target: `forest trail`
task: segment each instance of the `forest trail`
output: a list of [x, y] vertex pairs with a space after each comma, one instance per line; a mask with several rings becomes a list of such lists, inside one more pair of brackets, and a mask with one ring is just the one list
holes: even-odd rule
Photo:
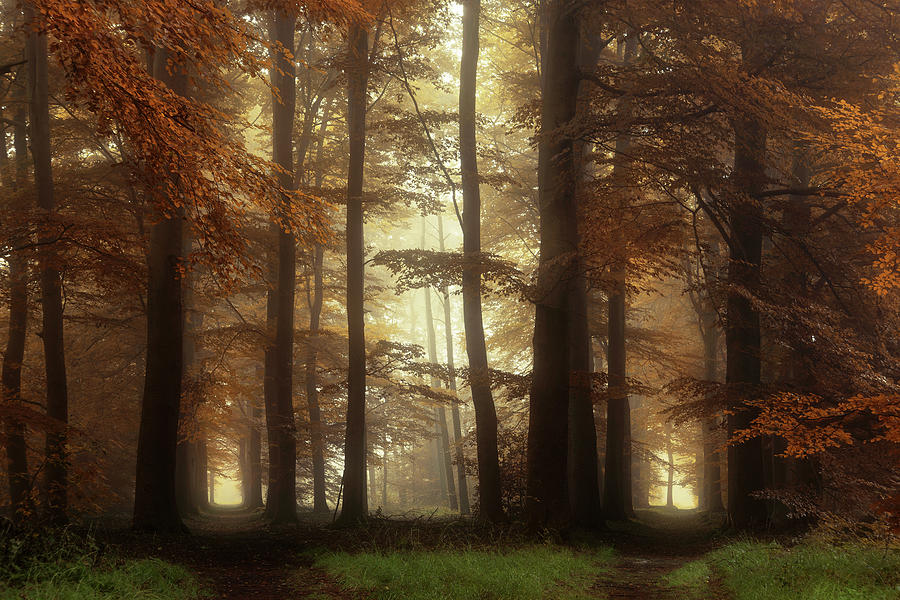
[[[364, 599], [366, 594], [344, 590], [323, 571], [313, 566], [312, 550], [329, 547], [330, 533], [319, 524], [305, 519], [296, 527], [269, 527], [259, 512], [239, 509], [218, 508], [214, 512], [186, 521], [191, 530], [191, 536], [131, 537], [123, 541], [131, 554], [157, 557], [181, 564], [195, 572], [214, 598], [233, 600]], [[597, 598], [670, 600], [677, 597], [661, 583], [666, 574], [701, 556], [713, 547], [715, 540], [712, 534], [716, 524], [705, 520], [694, 511], [666, 511], [655, 509], [638, 511], [638, 519], [622, 524], [614, 524], [598, 538], [600, 544], [614, 546], [619, 559], [612, 569], [600, 574], [588, 592]], [[726, 597], [716, 590], [715, 582], [711, 582], [712, 588], [706, 598], [713, 600]]]

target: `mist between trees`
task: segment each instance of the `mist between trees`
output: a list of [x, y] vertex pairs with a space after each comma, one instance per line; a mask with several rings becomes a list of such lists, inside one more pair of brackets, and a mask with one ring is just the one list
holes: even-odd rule
[[900, 227], [897, 94], [900, 5], [894, 2], [697, 0], [693, 2], [354, 0], [173, 2], [169, 0], [31, 0], [3, 2], [0, 41], [3, 368], [1, 413], [5, 480], [0, 501], [17, 524], [125, 518], [140, 532], [176, 532], [214, 505], [238, 503], [281, 525], [313, 511], [352, 527], [378, 515], [452, 513], [495, 524], [523, 523], [528, 531], [598, 529], [656, 503], [723, 514], [737, 531], [857, 525], [896, 531], [898, 514]]

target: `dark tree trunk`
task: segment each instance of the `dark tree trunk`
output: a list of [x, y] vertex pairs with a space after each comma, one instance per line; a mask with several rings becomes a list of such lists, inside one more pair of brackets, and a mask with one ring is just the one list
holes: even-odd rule
[[63, 334], [63, 311], [59, 255], [52, 241], [55, 236], [52, 223], [55, 207], [49, 107], [47, 37], [36, 29], [37, 24], [32, 3], [26, 3], [28, 35], [26, 50], [29, 71], [31, 144], [34, 161], [34, 173], [38, 207], [47, 214], [48, 226], [39, 235], [39, 244], [46, 244], [38, 254], [42, 313], [42, 336], [44, 350], [47, 402], [47, 414], [53, 422], [46, 434], [46, 460], [44, 486], [48, 516], [54, 522], [66, 521], [68, 476], [67, 439], [68, 417], [68, 399]]
[[673, 495], [675, 466], [672, 442], [671, 424], [667, 422], [665, 427], [666, 443], [667, 465], [667, 483], [666, 508], [674, 508], [674, 502]]
[[[296, 435], [293, 408], [293, 358], [295, 279], [295, 239], [285, 223], [280, 225], [277, 237], [278, 258], [275, 297], [275, 339], [267, 366], [272, 368], [270, 393], [275, 397], [270, 402], [275, 410], [274, 418], [266, 418], [270, 426], [270, 448], [277, 456], [274, 461], [275, 467], [270, 472], [266, 514], [275, 523], [296, 523]], [[295, 68], [293, 63], [295, 18], [279, 10], [275, 10], [270, 39], [281, 46], [275, 53], [272, 77], [275, 91], [273, 95], [273, 162], [280, 166], [279, 183], [286, 191], [294, 188], [293, 140], [294, 114], [296, 105]], [[289, 211], [289, 199], [283, 196], [280, 216], [284, 219]]]
[[591, 378], [593, 368], [590, 333], [588, 325], [586, 283], [580, 271], [572, 283], [569, 298], [570, 321], [569, 350], [570, 389], [569, 394], [569, 443], [568, 470], [571, 517], [572, 524], [577, 527], [594, 528], [602, 525], [602, 519], [598, 477], [596, 424], [594, 420]]
[[[463, 270], [462, 286], [464, 321], [470, 376], [470, 384], [475, 412], [477, 457], [479, 485], [479, 517], [492, 522], [498, 522], [505, 519], [501, 502], [501, 487], [497, 437], [497, 420], [490, 382], [482, 316], [481, 275], [476, 267], [468, 267]], [[463, 5], [463, 36], [459, 99], [460, 158], [463, 200], [463, 254], [473, 260], [481, 254], [481, 206], [476, 148], [476, 97], [479, 36], [480, 0], [464, 0]]]
[[[760, 123], [751, 120], [734, 121], [735, 141], [735, 162], [731, 180], [735, 190], [730, 207], [730, 259], [728, 269], [727, 319], [725, 331], [727, 354], [726, 379], [732, 413], [726, 418], [729, 439], [738, 431], [749, 427], [756, 413], [743, 402], [757, 396], [761, 378], [760, 333], [760, 316], [750, 297], [757, 293], [760, 285], [762, 246], [762, 208], [751, 196], [763, 190], [765, 179], [766, 132]], [[765, 487], [762, 441], [759, 437], [742, 443], [728, 446], [728, 516], [732, 526], [741, 529], [765, 527], [768, 508], [764, 500], [753, 496]]]
[[195, 480], [195, 488], [197, 491], [197, 498], [201, 509], [205, 510], [209, 508], [209, 494], [207, 473], [208, 469], [207, 441], [204, 435], [197, 440], [197, 454], [196, 469], [194, 474]]
[[[21, 371], [25, 353], [28, 312], [28, 259], [20, 252], [12, 251], [7, 259], [9, 272], [9, 320], [7, 344], [3, 358], [2, 373], [2, 401], [13, 413], [21, 407]], [[31, 483], [28, 471], [26, 437], [26, 427], [23, 421], [12, 415], [4, 421], [9, 492], [13, 520], [19, 520], [32, 511]], [[10, 207], [19, 210], [24, 208], [21, 199], [13, 205], [14, 199], [24, 198], [27, 174], [27, 157], [26, 118], [25, 104], [16, 113], [16, 122], [14, 126], [14, 143], [16, 158], [15, 179], [11, 174], [4, 133], [0, 157], [3, 161], [3, 183], [6, 190]], [[26, 240], [15, 240], [15, 244]]]
[[[145, 383], [138, 443], [135, 498], [133, 525], [136, 530], [151, 532], [186, 532], [179, 513], [176, 495], [175, 475], [183, 370], [183, 317], [181, 269], [183, 245], [183, 215], [177, 214], [173, 216], [159, 216], [150, 233], [147, 315], [148, 334]], [[154, 56], [154, 75], [176, 93], [185, 94], [187, 89], [187, 77], [181, 72], [172, 75], [167, 68], [168, 51], [159, 48]]]
[[[608, 313], [608, 386], [606, 460], [604, 475], [604, 513], [608, 520], [625, 520], [633, 514], [630, 470], [631, 456], [631, 423], [626, 374], [626, 276], [625, 257], [618, 257], [612, 269], [614, 288], [609, 292]], [[627, 134], [623, 132], [617, 136], [615, 162], [613, 168], [613, 179], [625, 177], [623, 162], [630, 142]], [[637, 52], [637, 37], [633, 34], [627, 36], [624, 43], [623, 62], [627, 64], [634, 60]], [[619, 113], [624, 116], [630, 112], [629, 98], [622, 98]], [[617, 250], [624, 252], [624, 240], [616, 240]], [[621, 200], [619, 210], [624, 211], [626, 201]]]
[[348, 88], [348, 128], [350, 152], [347, 191], [347, 213], [346, 234], [347, 256], [347, 308], [349, 348], [348, 357], [348, 399], [345, 441], [345, 460], [343, 480], [343, 508], [338, 522], [347, 526], [367, 519], [366, 474], [366, 422], [365, 418], [366, 400], [366, 363], [364, 301], [364, 241], [363, 196], [368, 70], [368, 33], [361, 24], [351, 25], [348, 47], [350, 55], [347, 68]]
[[[460, 515], [470, 515], [470, 508], [468, 494], [468, 483], [466, 477], [462, 443], [462, 436], [460, 412], [458, 402], [454, 401], [451, 411], [454, 434], [454, 457], [456, 465]], [[449, 288], [445, 285], [442, 289], [445, 332], [446, 350], [448, 370], [448, 386], [453, 396], [457, 396], [457, 387], [456, 382], [453, 337]], [[437, 219], [438, 226], [439, 248], [441, 252], [445, 251], [442, 216], [438, 214]]]
[[539, 153], [540, 264], [538, 276], [534, 339], [534, 364], [530, 403], [527, 460], [527, 487], [526, 510], [530, 526], [535, 528], [565, 526], [569, 520], [567, 448], [570, 389], [570, 335], [575, 334], [569, 298], [578, 279], [577, 208], [575, 188], [578, 175], [575, 166], [573, 140], [560, 131], [575, 117], [579, 76], [577, 60], [580, 39], [575, 2], [568, 0], [547, 0], [543, 14], [545, 41], [543, 49], [542, 124]]
[[[198, 439], [199, 435], [196, 410], [199, 399], [194, 392], [193, 383], [195, 377], [196, 341], [203, 317], [202, 313], [196, 310], [193, 289], [193, 277], [191, 272], [187, 271], [182, 280], [184, 328], [183, 349], [184, 376], [179, 433], [179, 440], [176, 452], [176, 497], [182, 516], [199, 514], [201, 502], [195, 474], [197, 470], [198, 454]], [[191, 235], [184, 235], [183, 256], [189, 256], [192, 249]]]

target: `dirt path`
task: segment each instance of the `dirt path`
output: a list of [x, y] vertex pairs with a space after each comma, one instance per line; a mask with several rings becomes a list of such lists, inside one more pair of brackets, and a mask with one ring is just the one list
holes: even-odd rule
[[[153, 556], [184, 565], [197, 574], [206, 589], [211, 590], [214, 598], [233, 600], [362, 599], [360, 594], [344, 590], [323, 572], [313, 566], [312, 549], [332, 546], [337, 533], [329, 531], [314, 523], [303, 522], [297, 527], [269, 528], [258, 512], [221, 509], [210, 514], [187, 521], [191, 536], [137, 536], [126, 534], [112, 542], [129, 554], [137, 556]], [[715, 545], [712, 532], [716, 524], [705, 521], [695, 513], [685, 511], [666, 513], [656, 510], [641, 512], [637, 521], [615, 525], [598, 540], [600, 544], [614, 546], [620, 559], [615, 568], [599, 576], [590, 590], [599, 598], [626, 599], [681, 600], [662, 584], [664, 575], [699, 557]], [[715, 600], [725, 597], [712, 588], [708, 598]]]

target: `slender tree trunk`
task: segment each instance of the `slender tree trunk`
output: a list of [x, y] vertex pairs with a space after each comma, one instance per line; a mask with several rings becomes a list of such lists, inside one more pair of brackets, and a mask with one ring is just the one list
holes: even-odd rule
[[[47, 400], [47, 414], [53, 422], [46, 435], [46, 452], [45, 483], [46, 507], [51, 521], [62, 522], [66, 521], [68, 475], [67, 440], [68, 416], [68, 397], [63, 335], [63, 310], [61, 284], [60, 257], [53, 243], [54, 231], [46, 230], [40, 233], [39, 243], [46, 244], [38, 254], [41, 296], [42, 318]], [[38, 207], [44, 212], [51, 223], [55, 212], [54, 185], [51, 161], [52, 154], [49, 110], [47, 36], [39, 31], [33, 6], [30, 2], [25, 4], [28, 32], [26, 51], [29, 69], [31, 142]]]
[[[607, 407], [607, 444], [604, 489], [604, 510], [606, 518], [613, 520], [624, 520], [633, 514], [630, 471], [631, 451], [631, 423], [626, 374], [626, 277], [625, 256], [618, 257], [611, 271], [615, 283], [609, 295], [608, 310], [608, 385], [609, 395]], [[613, 169], [613, 179], [620, 179], [625, 176], [623, 162], [629, 143], [628, 135], [623, 132], [616, 139], [616, 157]], [[627, 36], [624, 43], [623, 62], [628, 65], [637, 54], [637, 37], [633, 34]], [[624, 98], [619, 109], [620, 114], [627, 115], [630, 111], [629, 100]], [[624, 252], [624, 240], [618, 239], [615, 244], [618, 250]], [[625, 199], [620, 201], [619, 211], [624, 211]]]
[[[270, 365], [273, 369], [272, 390], [274, 397], [275, 418], [271, 420], [276, 440], [274, 447], [277, 454], [276, 469], [271, 471], [268, 492], [267, 515], [276, 523], [296, 523], [296, 434], [293, 410], [293, 359], [295, 280], [296, 261], [294, 237], [285, 224], [281, 224], [278, 233], [278, 250], [277, 283], [275, 293], [275, 336]], [[296, 99], [294, 58], [294, 34], [296, 18], [280, 10], [274, 10], [271, 40], [281, 46], [275, 53], [275, 68], [272, 75], [275, 92], [273, 96], [273, 162], [280, 166], [279, 183], [286, 191], [294, 188], [293, 134]], [[289, 199], [285, 196], [282, 200], [282, 219], [289, 211]]]
[[[501, 502], [501, 486], [497, 438], [497, 418], [492, 394], [483, 326], [481, 292], [481, 274], [477, 267], [469, 266], [463, 270], [462, 286], [464, 321], [472, 397], [475, 411], [477, 457], [479, 485], [479, 517], [492, 522], [499, 522], [505, 519]], [[481, 206], [476, 148], [476, 98], [479, 37], [480, 0], [463, 0], [463, 36], [459, 99], [460, 159], [462, 179], [464, 256], [475, 261], [481, 252]]]
[[[704, 509], [710, 512], [724, 512], [724, 507], [722, 499], [720, 462], [718, 425], [716, 417], [707, 417], [702, 420], [703, 446], [703, 503]], [[701, 318], [703, 323], [704, 361], [705, 377], [707, 381], [716, 381], [718, 377], [718, 348], [719, 332], [716, 322], [716, 314], [711, 306], [707, 306]], [[707, 298], [707, 305], [711, 302]]]
[[[458, 510], [455, 481], [453, 476], [449, 442], [449, 434], [445, 409], [441, 406], [434, 407], [434, 413], [438, 436], [437, 438], [438, 468], [442, 485], [442, 493], [446, 495], [448, 505], [451, 510]], [[427, 345], [428, 359], [433, 364], [437, 364], [436, 337], [432, 306], [432, 289], [427, 286], [424, 290], [425, 294], [425, 302]], [[431, 386], [436, 388], [440, 383], [432, 377]], [[426, 221], [423, 216], [423, 248]]]
[[363, 197], [368, 70], [368, 33], [359, 23], [351, 26], [348, 45], [350, 55], [347, 68], [348, 88], [348, 126], [350, 153], [347, 192], [347, 222], [346, 233], [347, 255], [347, 309], [349, 346], [348, 387], [348, 399], [345, 440], [345, 460], [343, 480], [344, 500], [339, 522], [345, 525], [357, 523], [367, 518], [365, 421], [366, 395], [366, 363], [364, 301], [364, 240]]
[[[762, 247], [762, 208], [752, 196], [763, 189], [765, 177], [766, 132], [761, 124], [752, 120], [734, 121], [735, 141], [735, 163], [731, 181], [735, 190], [730, 209], [730, 258], [728, 272], [727, 319], [725, 331], [727, 354], [726, 381], [729, 391], [731, 411], [727, 418], [728, 437], [750, 426], [756, 412], [743, 402], [757, 396], [761, 377], [761, 343], [760, 316], [749, 295], [755, 295], [760, 287]], [[759, 528], [766, 524], [767, 508], [765, 501], [753, 496], [765, 487], [762, 441], [759, 437], [742, 443], [730, 445], [728, 451], [728, 515], [732, 526], [741, 529]]]
[[[175, 484], [176, 454], [183, 371], [183, 314], [181, 269], [183, 245], [183, 215], [177, 214], [169, 217], [161, 216], [151, 228], [149, 254], [149, 273], [147, 311], [148, 336], [145, 383], [138, 443], [135, 498], [133, 525], [136, 530], [151, 532], [186, 532], [178, 510]], [[154, 56], [154, 75], [176, 93], [185, 94], [187, 89], [187, 78], [183, 72], [170, 73], [167, 67], [169, 52], [159, 48]]]
[[665, 426], [667, 461], [667, 484], [666, 507], [669, 508], [674, 508], [673, 494], [674, 480], [674, 474], [675, 468], [672, 441], [672, 437], [671, 424], [667, 422]]
[[195, 488], [197, 491], [197, 496], [201, 510], [208, 510], [210, 505], [207, 473], [208, 469], [207, 441], [205, 436], [201, 436], [197, 441], [197, 459], [195, 475]]
[[208, 475], [209, 483], [208, 481], [209, 495], [209, 502], [212, 507], [216, 504], [215, 495], [215, 474], [213, 470], [209, 470]]
[[579, 76], [577, 61], [579, 42], [576, 3], [569, 0], [547, 0], [543, 14], [544, 22], [542, 101], [542, 128], [539, 146], [540, 261], [533, 344], [534, 356], [528, 432], [526, 514], [532, 528], [565, 526], [569, 520], [567, 449], [570, 381], [570, 335], [574, 333], [569, 297], [577, 279], [577, 205], [575, 196], [576, 174], [573, 140], [560, 132], [575, 116]]
[[255, 509], [263, 506], [262, 487], [262, 466], [261, 462], [262, 446], [262, 437], [260, 427], [262, 412], [253, 399], [250, 408], [250, 424], [248, 438], [247, 458], [248, 464], [248, 479], [247, 492], [243, 499], [244, 506], [251, 509]]
[[387, 440], [383, 439], [382, 468], [382, 506], [386, 508], [387, 506], [387, 479], [388, 477]]
[[[3, 358], [2, 373], [2, 399], [4, 404], [12, 413], [21, 408], [21, 372], [24, 359], [28, 316], [28, 259], [20, 252], [12, 251], [7, 259], [9, 276], [9, 320], [7, 344]], [[18, 520], [32, 511], [31, 487], [27, 460], [26, 427], [21, 419], [11, 416], [5, 420], [5, 435], [9, 492], [13, 519]], [[5, 134], [3, 134], [3, 147], [1, 152], [3, 180], [10, 206], [21, 210], [25, 196], [27, 169], [26, 113], [24, 102], [15, 117], [14, 132], [14, 143], [16, 158], [15, 179], [11, 174], [7, 152]]]
[[[460, 515], [470, 515], [470, 508], [468, 494], [468, 483], [466, 477], [465, 467], [462, 444], [462, 433], [459, 403], [455, 400], [451, 409], [454, 434], [454, 456], [456, 463]], [[457, 387], [456, 383], [452, 321], [449, 288], [445, 285], [442, 289], [444, 318], [446, 349], [448, 372], [448, 386], [453, 396], [457, 398]], [[445, 252], [442, 215], [438, 214], [437, 218], [439, 242], [439, 248], [441, 252]]]
[[[324, 296], [324, 246], [316, 243], [313, 260], [313, 282], [314, 286], [313, 297], [310, 307], [310, 335], [305, 363], [305, 385], [310, 424], [310, 439], [312, 454], [314, 505], [314, 512], [328, 512], [326, 493], [324, 443], [321, 415], [318, 397], [318, 382], [317, 359], [320, 325]], [[321, 157], [330, 114], [330, 105], [326, 105], [317, 141], [316, 162], [316, 187], [321, 187], [322, 181]]]

